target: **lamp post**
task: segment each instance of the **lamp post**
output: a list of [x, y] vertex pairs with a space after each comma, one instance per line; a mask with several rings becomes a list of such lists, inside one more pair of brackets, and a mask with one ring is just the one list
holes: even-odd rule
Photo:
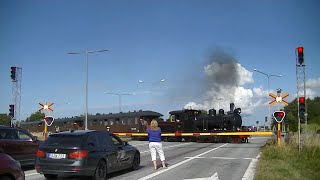
[[[267, 74], [267, 73], [260, 71], [256, 69], [253, 70], [255, 71], [262, 74], [267, 76], [268, 80], [268, 94], [270, 94], [270, 77], [273, 77], [271, 76], [276, 77], [282, 77], [282, 75]], [[268, 104], [268, 119], [270, 120], [271, 119], [270, 114], [271, 113], [270, 110], [271, 112], [270, 108], [270, 104]], [[271, 120], [270, 122], [270, 130], [271, 128]]]
[[118, 96], [119, 100], [119, 114], [121, 111], [121, 104], [122, 96], [125, 95], [134, 95], [134, 93], [125, 93], [121, 94], [109, 92], [104, 92], [105, 94], [109, 94]]
[[161, 80], [153, 82], [146, 82], [142, 80], [139, 80], [138, 83], [151, 83], [152, 84], [165, 82], [165, 79], [161, 79]]
[[104, 52], [109, 50], [104, 49], [98, 50], [88, 50], [86, 49], [85, 51], [73, 52], [68, 52], [67, 54], [73, 55], [80, 54], [85, 54], [86, 56], [86, 76], [85, 93], [85, 106], [86, 110], [85, 115], [85, 130], [89, 129], [87, 128], [88, 114], [88, 54], [91, 54], [99, 52]]

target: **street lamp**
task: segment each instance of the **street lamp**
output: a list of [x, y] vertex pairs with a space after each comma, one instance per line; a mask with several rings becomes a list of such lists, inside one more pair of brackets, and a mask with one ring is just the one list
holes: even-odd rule
[[121, 111], [121, 104], [122, 96], [125, 95], [136, 95], [133, 93], [125, 93], [121, 94], [109, 92], [104, 92], [105, 94], [109, 94], [118, 96], [119, 98], [119, 114]]
[[165, 82], [165, 79], [161, 79], [161, 80], [153, 82], [146, 82], [142, 80], [139, 80], [138, 83], [150, 83], [152, 84], [156, 83], [160, 83]]
[[85, 97], [85, 105], [86, 109], [85, 118], [85, 130], [89, 129], [87, 128], [88, 114], [88, 54], [91, 54], [99, 52], [104, 52], [109, 50], [104, 49], [98, 50], [88, 50], [86, 49], [85, 51], [73, 52], [68, 52], [67, 54], [73, 55], [80, 54], [85, 54], [86, 56], [86, 77], [85, 94], [86, 94]]
[[[256, 69], [253, 70], [255, 71], [262, 74], [267, 76], [268, 80], [268, 94], [270, 94], [270, 77], [273, 77], [271, 76], [276, 77], [282, 77], [282, 75], [278, 75], [270, 74], [265, 73]], [[270, 104], [268, 104], [268, 115], [269, 121], [271, 119], [270, 114], [271, 113], [270, 110]], [[270, 130], [271, 128], [271, 120], [270, 122]]]

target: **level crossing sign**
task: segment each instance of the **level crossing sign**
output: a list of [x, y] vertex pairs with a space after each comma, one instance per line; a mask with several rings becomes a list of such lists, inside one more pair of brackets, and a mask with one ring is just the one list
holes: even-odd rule
[[268, 104], [271, 106], [277, 103], [281, 103], [285, 105], [286, 106], [288, 106], [289, 105], [287, 101], [286, 101], [283, 99], [289, 96], [289, 94], [287, 93], [282, 94], [284, 95], [280, 95], [278, 92], [278, 95], [272, 94], [274, 93], [269, 93], [269, 96], [275, 99]]
[[53, 110], [49, 107], [51, 106], [55, 103], [51, 102], [50, 102], [46, 104], [45, 104], [41, 102], [39, 102], [39, 105], [43, 107], [37, 111], [41, 112], [40, 113], [45, 110], [47, 110], [49, 112], [53, 112]]

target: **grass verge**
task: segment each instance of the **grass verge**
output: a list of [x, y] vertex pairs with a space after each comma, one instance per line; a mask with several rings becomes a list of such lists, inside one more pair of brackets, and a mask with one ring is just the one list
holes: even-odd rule
[[305, 139], [303, 149], [299, 152], [297, 140], [297, 136], [292, 136], [288, 142], [279, 146], [277, 145], [276, 141], [272, 140], [268, 141], [266, 145], [262, 149], [262, 154], [259, 161], [256, 171], [255, 178], [257, 180], [270, 180], [268, 179], [277, 180], [312, 180], [316, 180], [320, 179], [320, 136], [316, 134], [309, 135]]

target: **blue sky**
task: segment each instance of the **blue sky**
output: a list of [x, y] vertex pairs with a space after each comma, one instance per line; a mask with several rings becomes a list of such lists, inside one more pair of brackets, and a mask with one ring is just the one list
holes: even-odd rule
[[[89, 54], [89, 113], [106, 113], [119, 111], [118, 97], [103, 92], [122, 93], [136, 93], [130, 96], [122, 96], [122, 111], [131, 111], [140, 109], [157, 111], [168, 117], [168, 111], [181, 109], [188, 106], [208, 108], [212, 106], [218, 110], [217, 98], [221, 108], [228, 109], [231, 101], [238, 107], [243, 108], [244, 124], [251, 125], [258, 121], [261, 126], [268, 111], [267, 103], [273, 99], [267, 97], [268, 85], [266, 76], [253, 71], [254, 68], [269, 74], [281, 74], [282, 78], [270, 77], [270, 89], [274, 92], [277, 87], [290, 94], [286, 100], [291, 101], [296, 95], [296, 83], [295, 48], [302, 45], [305, 49], [306, 73], [309, 87], [309, 97], [319, 96], [320, 80], [319, 62], [320, 54], [320, 14], [318, 1], [274, 1], [204, 1], [180, 1], [176, 0], [152, 1], [31, 1], [22, 1], [2, 0], [0, 4], [0, 79], [1, 83], [0, 94], [0, 113], [8, 113], [9, 105], [12, 101], [10, 71], [11, 66], [22, 67], [21, 106], [20, 118], [24, 119], [41, 108], [37, 102], [54, 102], [52, 116], [57, 117], [75, 116], [85, 112], [85, 72], [86, 59], [85, 55], [68, 55], [67, 52], [76, 51], [108, 49], [108, 52]], [[230, 61], [237, 70], [231, 77], [226, 72]], [[222, 80], [220, 85], [214, 80]], [[146, 81], [139, 85], [139, 80]], [[161, 84], [160, 79], [166, 79]], [[237, 80], [232, 83], [233, 77]], [[231, 84], [221, 85], [228, 82]]]

